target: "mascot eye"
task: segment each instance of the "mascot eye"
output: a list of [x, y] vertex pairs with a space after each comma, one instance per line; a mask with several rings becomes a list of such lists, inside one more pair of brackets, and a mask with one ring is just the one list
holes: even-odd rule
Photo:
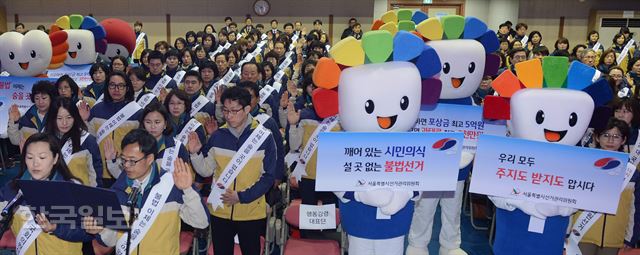
[[15, 56], [16, 55], [12, 52], [9, 52], [9, 58], [12, 60], [14, 60]]
[[468, 69], [469, 73], [473, 73], [475, 71], [475, 67], [476, 67], [474, 62], [471, 62], [469, 65]]
[[544, 112], [541, 110], [539, 110], [536, 115], [536, 123], [538, 124], [542, 124], [545, 118]]
[[406, 110], [408, 108], [409, 104], [409, 100], [407, 96], [403, 96], [401, 99], [400, 104], [400, 106], [402, 110]]
[[82, 45], [79, 41], [77, 44], [77, 48], [79, 51], [80, 49], [81, 51]]
[[116, 51], [116, 55], [120, 55], [121, 53], [120, 49], [117, 49]]
[[443, 72], [446, 74], [448, 74], [450, 70], [450, 66], [448, 62], [445, 62], [442, 68]]
[[570, 115], [569, 121], [569, 125], [572, 127], [574, 127], [576, 125], [578, 118], [577, 114], [574, 112], [573, 111]]
[[373, 112], [375, 108], [374, 103], [372, 100], [367, 100], [365, 103], [365, 109], [368, 114], [374, 113]]
[[34, 58], [36, 57], [36, 53], [33, 49], [30, 53], [31, 57]]

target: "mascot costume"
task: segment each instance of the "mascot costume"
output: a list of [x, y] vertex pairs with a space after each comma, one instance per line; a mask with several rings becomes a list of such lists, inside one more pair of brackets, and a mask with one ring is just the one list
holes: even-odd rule
[[106, 30], [106, 40], [107, 44], [105, 52], [99, 54], [102, 59], [110, 62], [111, 59], [116, 56], [121, 56], [129, 58], [134, 51], [136, 39], [134, 31], [128, 23], [120, 19], [113, 18], [109, 18], [100, 22], [100, 25]]
[[[592, 120], [595, 107], [604, 105], [613, 97], [608, 82], [604, 79], [599, 79], [600, 73], [596, 70], [576, 61], [569, 65], [567, 57], [546, 57], [541, 60], [535, 59], [515, 64], [516, 76], [508, 69], [494, 81], [493, 86], [500, 96], [488, 96], [485, 100], [484, 117], [490, 119], [509, 119], [511, 135], [517, 138], [568, 145], [579, 144]], [[516, 199], [489, 196], [497, 207], [496, 216], [496, 235], [493, 249], [495, 255], [517, 254], [528, 255], [538, 254], [561, 255], [569, 222], [569, 217], [576, 209], [541, 203], [534, 203]], [[538, 230], [528, 231], [537, 220]]]
[[57, 19], [55, 23], [51, 27], [50, 32], [64, 31], [67, 35], [67, 41], [68, 47], [66, 59], [64, 59], [64, 64], [69, 65], [83, 65], [92, 64], [96, 61], [97, 53], [104, 53], [107, 47], [106, 32], [104, 28], [92, 17], [89, 16], [75, 15], [63, 16]]
[[[405, 132], [415, 126], [421, 104], [435, 104], [441, 91], [429, 88], [428, 84], [440, 70], [440, 64], [430, 66], [424, 70], [419, 70], [415, 63], [437, 63], [438, 60], [433, 48], [424, 45], [423, 38], [410, 32], [416, 27], [400, 26], [390, 23], [383, 29], [368, 32], [364, 34], [361, 41], [349, 37], [337, 43], [330, 51], [332, 59], [321, 58], [313, 74], [314, 83], [319, 87], [312, 94], [315, 110], [322, 119], [338, 114], [341, 128], [348, 132]], [[405, 236], [409, 230], [414, 208], [414, 199], [418, 198], [420, 193], [404, 189], [380, 188], [366, 191], [350, 192], [336, 192], [339, 202], [342, 223], [349, 240], [349, 254], [356, 255], [372, 254], [377, 255], [388, 255], [403, 254]]]
[[[58, 62], [61, 57], [59, 53], [63, 51], [65, 56], [68, 45], [64, 43], [67, 38], [66, 33], [53, 32], [49, 35], [42, 31], [38, 30], [32, 30], [23, 35], [16, 32], [6, 32], [0, 36], [0, 61], [4, 70], [12, 76], [27, 77], [44, 76], [48, 66], [53, 63]], [[58, 45], [54, 48], [52, 44]]]
[[[436, 78], [424, 80], [428, 91], [440, 91], [438, 103], [466, 105], [473, 105], [471, 95], [476, 91], [484, 75], [495, 75], [499, 66], [499, 56], [490, 54], [498, 49], [499, 43], [494, 32], [488, 29], [485, 23], [475, 17], [464, 17], [456, 15], [449, 15], [438, 18], [434, 17], [429, 18], [425, 13], [418, 11], [413, 13], [408, 10], [401, 10], [397, 12], [389, 11], [374, 23], [374, 30], [378, 25], [380, 29], [394, 29], [396, 22], [399, 29], [416, 30], [413, 32], [424, 38], [426, 51], [436, 55], [436, 62], [428, 58], [420, 58], [415, 62], [421, 72], [432, 72], [435, 67], [441, 67]], [[461, 248], [460, 215], [464, 185], [470, 171], [473, 154], [468, 152], [463, 152], [458, 177], [458, 182], [454, 196], [446, 198], [440, 194], [421, 199], [417, 202], [408, 238], [409, 242], [406, 254], [413, 255], [428, 254], [427, 246], [430, 241], [436, 209], [439, 203], [441, 210], [442, 228], [440, 234], [440, 249], [439, 254], [466, 255]]]

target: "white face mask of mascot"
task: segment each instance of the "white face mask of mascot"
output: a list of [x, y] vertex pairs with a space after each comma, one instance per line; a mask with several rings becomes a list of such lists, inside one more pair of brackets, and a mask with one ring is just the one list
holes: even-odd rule
[[453, 99], [469, 97], [476, 91], [482, 80], [484, 74], [485, 64], [485, 50], [481, 43], [475, 40], [464, 39], [462, 40], [449, 40], [431, 41], [426, 44], [435, 49], [438, 54], [442, 68], [439, 79], [442, 81], [441, 99]]
[[0, 61], [4, 69], [13, 76], [20, 76], [24, 77], [40, 75], [45, 72], [52, 58], [52, 47], [48, 35], [42, 31], [36, 30], [32, 30], [23, 35], [16, 32], [8, 32], [0, 36]]
[[420, 109], [421, 95], [421, 81], [420, 74], [415, 66], [408, 62], [387, 62], [389, 63], [370, 64], [349, 68], [343, 71], [340, 77], [339, 94], [339, 110], [341, 126], [347, 131], [362, 132], [402, 132], [411, 129], [415, 124]]
[[109, 60], [116, 56], [123, 56], [128, 58], [134, 50], [135, 46], [136, 37], [133, 28], [126, 22], [122, 20], [113, 18], [103, 20], [100, 24], [105, 30], [107, 34], [106, 35], [107, 47], [105, 53], [100, 53], [101, 58], [105, 60]]
[[542, 141], [570, 145], [575, 145], [580, 141], [590, 122], [594, 108], [594, 104], [592, 98], [585, 92], [576, 90], [560, 89], [524, 89], [515, 93], [511, 99], [511, 117], [512, 133], [514, 137], [538, 141]]
[[63, 64], [70, 65], [80, 65], [91, 64], [95, 62], [97, 56], [97, 52], [104, 52], [106, 49], [106, 32], [102, 26], [92, 17], [88, 16], [84, 17], [81, 15], [73, 14], [75, 15], [63, 16], [57, 19], [51, 30], [54, 31], [63, 31], [68, 34], [66, 42], [68, 46], [67, 54]]

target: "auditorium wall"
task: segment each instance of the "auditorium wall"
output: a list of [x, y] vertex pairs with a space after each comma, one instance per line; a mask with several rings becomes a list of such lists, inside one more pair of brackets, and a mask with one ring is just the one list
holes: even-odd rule
[[137, 20], [144, 22], [144, 31], [149, 34], [150, 44], [167, 39], [167, 14], [170, 14], [171, 45], [178, 36], [184, 37], [185, 32], [191, 30], [197, 31], [203, 29], [205, 24], [211, 23], [218, 29], [223, 26], [223, 20], [225, 16], [231, 16], [241, 29], [244, 24], [244, 15], [251, 14], [255, 23], [263, 23], [267, 28], [270, 20], [275, 19], [280, 20], [280, 30], [286, 21], [301, 20], [309, 31], [312, 27], [312, 22], [316, 19], [322, 20], [324, 32], [329, 32], [329, 15], [333, 15], [333, 37], [334, 43], [338, 41], [342, 32], [347, 25], [349, 18], [355, 17], [363, 24], [363, 28], [370, 28], [372, 21], [373, 1], [369, 0], [269, 0], [271, 4], [271, 11], [266, 16], [260, 17], [253, 12], [253, 4], [256, 0], [159, 0], [155, 1], [123, 0], [14, 0], [2, 0], [6, 3], [7, 22], [10, 29], [14, 27], [14, 14], [18, 14], [20, 22], [24, 23], [28, 29], [35, 29], [38, 25], [43, 24], [48, 27], [60, 16], [74, 13], [86, 15], [90, 13], [99, 20], [110, 17], [117, 17], [132, 23]]

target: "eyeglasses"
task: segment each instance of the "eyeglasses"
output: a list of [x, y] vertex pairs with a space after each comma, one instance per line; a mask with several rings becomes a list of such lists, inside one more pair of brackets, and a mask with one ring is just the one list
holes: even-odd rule
[[132, 167], [136, 165], [139, 162], [145, 159], [147, 157], [144, 157], [140, 159], [136, 160], [128, 160], [121, 157], [120, 158], [121, 164], [120, 162], [121, 167]]
[[229, 109], [225, 108], [224, 109], [223, 107], [222, 112], [224, 115], [229, 115], [229, 114], [233, 115], [237, 115], [239, 112], [243, 111], [243, 108], [238, 109], [234, 110]]
[[618, 134], [603, 133], [602, 135], [601, 133], [601, 137], [605, 138], [606, 139], [618, 140], [622, 139], [622, 136]]
[[109, 83], [108, 88], [113, 90], [117, 89], [118, 90], [124, 90], [126, 88], [126, 84], [122, 83], [118, 84], [113, 83]]

